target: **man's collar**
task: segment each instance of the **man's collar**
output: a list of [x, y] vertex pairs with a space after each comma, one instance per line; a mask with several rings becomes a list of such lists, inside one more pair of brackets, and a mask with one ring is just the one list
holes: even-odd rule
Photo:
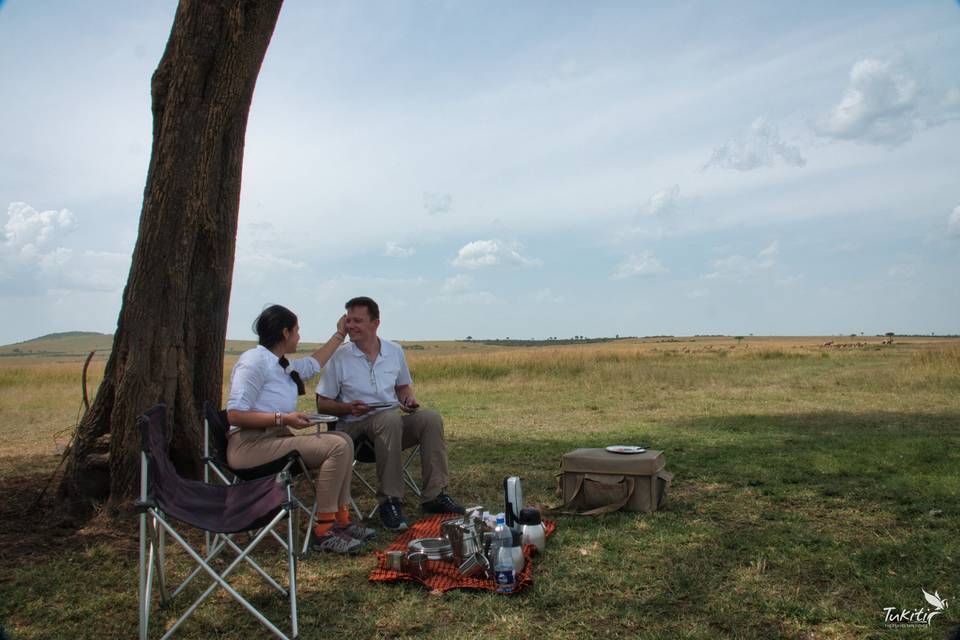
[[[366, 358], [366, 355], [356, 342], [350, 342], [352, 349], [352, 354], [356, 357], [362, 357]], [[378, 336], [376, 337], [378, 348], [378, 356], [382, 354], [382, 341]]]

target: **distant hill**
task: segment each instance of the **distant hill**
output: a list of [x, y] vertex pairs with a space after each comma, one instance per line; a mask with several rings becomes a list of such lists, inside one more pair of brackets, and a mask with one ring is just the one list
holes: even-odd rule
[[72, 359], [85, 356], [91, 351], [97, 351], [99, 357], [101, 351], [104, 358], [112, 347], [113, 335], [94, 332], [76, 331], [49, 334], [28, 340], [0, 347], [0, 357], [41, 357], [63, 359]]
[[18, 346], [51, 340], [60, 340], [68, 338], [85, 337], [102, 337], [106, 336], [112, 338], [112, 334], [105, 334], [97, 332], [75, 331], [70, 331], [66, 332], [52, 333], [17, 343], [7, 346]]
[[[90, 351], [97, 351], [95, 359], [105, 359], [113, 347], [113, 334], [79, 331], [70, 331], [50, 334], [8, 345], [0, 346], [0, 358], [41, 358], [72, 361], [84, 359]], [[228, 340], [225, 346], [225, 354], [237, 356], [257, 344], [253, 340]], [[320, 345], [303, 341], [300, 346], [300, 352], [308, 353]]]

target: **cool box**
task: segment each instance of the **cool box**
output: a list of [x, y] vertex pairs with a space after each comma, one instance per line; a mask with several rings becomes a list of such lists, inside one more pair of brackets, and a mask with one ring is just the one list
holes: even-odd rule
[[619, 510], [634, 512], [651, 512], [656, 510], [664, 503], [673, 474], [665, 470], [665, 457], [662, 451], [648, 450], [641, 453], [625, 454], [613, 453], [602, 448], [583, 448], [562, 455], [559, 478], [559, 488], [563, 501], [560, 510], [574, 511], [586, 515], [594, 515]]

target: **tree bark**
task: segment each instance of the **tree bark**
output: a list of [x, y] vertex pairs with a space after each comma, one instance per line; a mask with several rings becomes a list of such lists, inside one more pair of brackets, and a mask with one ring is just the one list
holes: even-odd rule
[[283, 0], [180, 0], [164, 55], [152, 79], [153, 144], [137, 238], [111, 353], [95, 401], [83, 417], [71, 447], [59, 493], [62, 503], [73, 513], [88, 511], [95, 501], [107, 498], [110, 512], [127, 511], [139, 490], [139, 436], [134, 425], [136, 416], [159, 401], [168, 404], [172, 456], [183, 473], [197, 473], [202, 446], [201, 411], [205, 400], [220, 406], [226, 326], [234, 260], [245, 131], [255, 85]]

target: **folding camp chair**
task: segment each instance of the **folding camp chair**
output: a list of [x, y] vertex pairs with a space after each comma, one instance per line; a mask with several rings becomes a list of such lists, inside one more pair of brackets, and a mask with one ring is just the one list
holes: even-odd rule
[[[214, 484], [181, 478], [170, 461], [166, 432], [166, 406], [160, 403], [136, 419], [141, 435], [141, 493], [136, 505], [140, 513], [139, 598], [139, 639], [146, 640], [149, 630], [153, 585], [156, 580], [161, 607], [179, 594], [197, 576], [205, 572], [213, 581], [162, 637], [169, 638], [179, 627], [219, 585], [280, 639], [298, 638], [298, 627], [296, 574], [297, 566], [296, 548], [298, 501], [293, 492], [289, 467], [274, 475], [229, 485]], [[250, 566], [285, 597], [289, 597], [291, 634], [287, 636], [227, 582], [227, 578], [244, 563]], [[284, 589], [249, 554], [283, 522], [287, 523], [283, 547], [287, 557], [288, 588]], [[167, 593], [165, 535], [174, 539], [197, 565], [173, 593]], [[215, 534], [205, 556], [194, 550], [172, 524], [171, 520]], [[241, 548], [231, 534], [256, 530], [246, 548]], [[237, 556], [229, 562], [218, 558], [225, 549]], [[226, 565], [219, 571], [215, 564]]]
[[[365, 435], [355, 440], [355, 454], [353, 462], [353, 476], [376, 497], [377, 493], [375, 486], [362, 475], [357, 467], [358, 463], [374, 464], [376, 461], [374, 444]], [[403, 475], [405, 483], [416, 496], [422, 496], [422, 492], [411, 473], [409, 467], [419, 454], [421, 445], [417, 444], [407, 450], [403, 463]], [[364, 516], [351, 494], [351, 505], [358, 517], [362, 520]], [[371, 519], [377, 511], [379, 505], [375, 505], [366, 517]]]
[[315, 522], [317, 506], [317, 496], [313, 477], [299, 453], [295, 451], [264, 464], [252, 468], [240, 469], [232, 468], [227, 461], [227, 442], [229, 427], [226, 411], [216, 409], [205, 402], [204, 409], [204, 480], [209, 483], [214, 476], [225, 485], [274, 475], [288, 468], [294, 476], [303, 476], [309, 484], [313, 500], [312, 509], [298, 503], [307, 521], [302, 547], [300, 551], [301, 557], [305, 557], [309, 549], [311, 531]]

